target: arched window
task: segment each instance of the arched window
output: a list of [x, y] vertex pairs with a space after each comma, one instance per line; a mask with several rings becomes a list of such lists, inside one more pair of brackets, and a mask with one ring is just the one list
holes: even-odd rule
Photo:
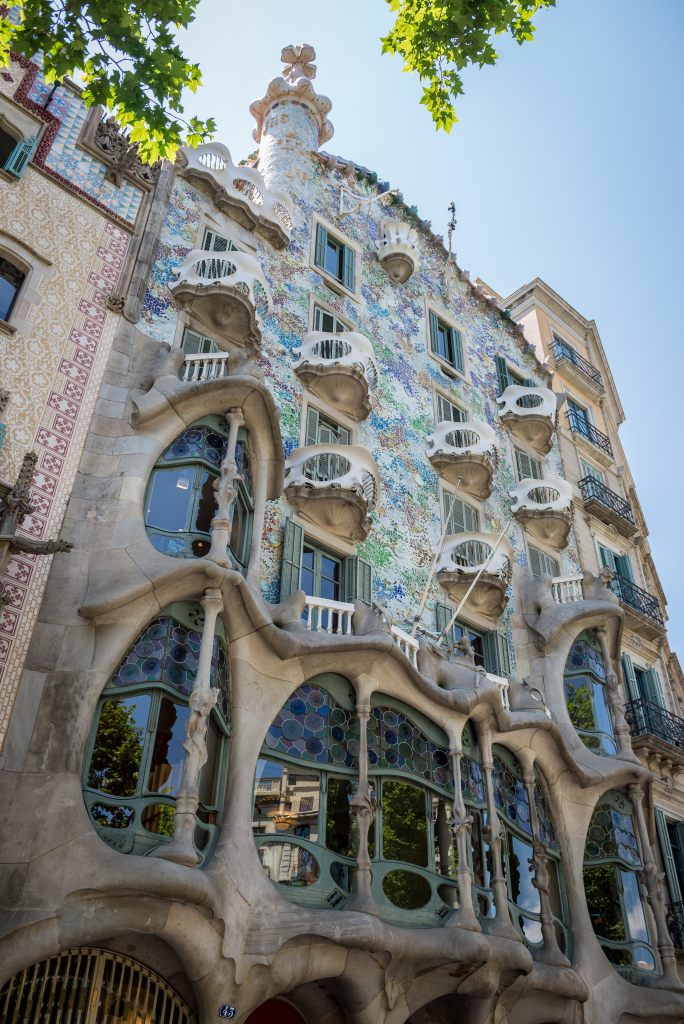
[[8, 321], [13, 309], [25, 278], [25, 272], [10, 260], [0, 255], [0, 320]]
[[584, 744], [591, 750], [600, 755], [611, 756], [617, 753], [617, 746], [614, 737], [614, 729], [608, 701], [606, 686], [606, 668], [598, 641], [591, 632], [585, 631], [574, 641], [566, 663], [564, 677], [566, 703], [571, 720]]
[[[214, 486], [227, 451], [229, 427], [224, 417], [210, 416], [198, 421], [176, 438], [158, 460], [152, 472], [145, 499], [145, 525], [152, 544], [161, 552], [176, 557], [201, 557], [207, 554], [211, 546], [210, 529], [217, 507]], [[245, 571], [248, 562], [251, 539], [253, 500], [247, 434], [242, 428], [237, 435], [236, 458], [239, 475], [237, 494], [232, 506], [232, 521], [229, 549], [237, 567]]]
[[[145, 854], [172, 836], [176, 796], [182, 777], [185, 754], [183, 746], [189, 713], [188, 698], [192, 690], [198, 662], [204, 613], [198, 604], [184, 603], [171, 606], [145, 628], [115, 671], [100, 700], [86, 757], [83, 781], [85, 801], [92, 820], [101, 838], [123, 852]], [[211, 673], [212, 685], [219, 690], [219, 699], [210, 716], [207, 734], [208, 759], [202, 770], [195, 843], [202, 860], [208, 856], [220, 822], [226, 762], [229, 709], [229, 685], [224, 630], [219, 619], [215, 637]]]
[[623, 973], [629, 974], [634, 968], [651, 972], [657, 967], [653, 945], [650, 938], [641, 896], [639, 872], [643, 865], [635, 828], [631, 802], [623, 793], [611, 792], [602, 797], [593, 813], [587, 835], [584, 862], [584, 882], [587, 905], [593, 928], [608, 959]]
[[492, 776], [495, 807], [504, 830], [503, 857], [512, 920], [530, 946], [540, 945], [543, 941], [541, 925], [541, 899], [539, 891], [534, 884], [535, 870], [533, 843], [535, 839], [543, 846], [549, 878], [549, 901], [560, 949], [566, 951], [568, 947], [568, 937], [565, 922], [567, 915], [558, 842], [542, 781], [536, 770], [533, 785], [534, 810], [530, 805], [529, 793], [517, 758], [505, 748], [495, 744], [493, 748], [493, 769]]
[[[271, 880], [286, 887], [293, 901], [309, 906], [341, 906], [351, 893], [358, 849], [357, 822], [350, 803], [357, 790], [359, 735], [354, 710], [354, 695], [347, 680], [328, 674], [299, 687], [285, 703], [269, 729], [258, 763], [255, 785], [253, 828], [260, 859]], [[373, 862], [373, 894], [386, 919], [414, 923], [436, 923], [457, 904], [453, 839], [450, 824], [453, 789], [446, 735], [422, 716], [384, 697], [373, 704], [368, 732], [369, 774], [377, 816], [369, 834], [369, 852]]]

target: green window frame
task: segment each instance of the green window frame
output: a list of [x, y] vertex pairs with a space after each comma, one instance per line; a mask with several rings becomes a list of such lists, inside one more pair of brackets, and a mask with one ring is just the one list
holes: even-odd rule
[[514, 448], [516, 467], [518, 480], [529, 478], [537, 479], [539, 480], [544, 479], [544, 469], [542, 461], [519, 448]]
[[356, 259], [356, 251], [331, 233], [321, 224], [317, 222], [315, 235], [314, 266], [323, 271], [325, 275], [334, 279], [348, 291], [354, 293], [356, 289], [355, 267]]
[[442, 502], [443, 522], [447, 524], [446, 535], [452, 535], [467, 532], [479, 532], [480, 526], [480, 514], [478, 510], [444, 488], [442, 494]]
[[16, 138], [4, 129], [0, 127], [0, 167], [7, 173], [19, 179], [28, 165], [38, 145], [38, 134], [28, 138]]
[[[103, 691], [97, 707], [86, 752], [82, 781], [84, 798], [93, 826], [105, 842], [122, 852], [144, 855], [172, 838], [177, 792], [181, 781], [185, 757], [184, 742], [190, 712], [188, 701], [197, 668], [204, 614], [199, 603], [181, 602], [169, 606], [147, 625], [128, 650]], [[200, 862], [205, 863], [214, 847], [221, 821], [227, 768], [227, 741], [230, 731], [230, 687], [227, 642], [221, 618], [216, 623], [210, 680], [220, 693], [210, 716], [207, 733], [208, 759], [202, 771], [194, 843]]]
[[588, 828], [584, 858], [584, 883], [587, 906], [594, 933], [607, 958], [619, 973], [635, 981], [643, 971], [655, 972], [657, 963], [654, 945], [649, 932], [641, 895], [639, 873], [644, 867], [633, 817], [633, 807], [628, 798], [620, 792], [612, 791], [603, 796], [596, 805]]
[[560, 564], [558, 560], [540, 549], [528, 544], [529, 563], [531, 574], [535, 577], [547, 575], [553, 578], [560, 576]]
[[209, 354], [219, 352], [219, 347], [215, 341], [188, 327], [185, 327], [183, 333], [181, 341], [181, 348], [187, 355], [204, 354]]
[[[494, 675], [506, 677], [512, 674], [511, 663], [509, 636], [495, 630], [483, 632], [457, 620], [446, 632], [443, 643], [452, 650], [455, 655], [460, 655], [456, 646], [465, 634], [474, 652], [475, 665]], [[436, 629], [439, 637], [445, 631], [453, 615], [453, 609], [448, 605], [438, 602], [435, 607]]]
[[635, 582], [630, 557], [625, 554], [621, 555], [609, 548], [599, 543], [598, 546], [600, 559], [603, 566], [610, 569], [618, 575], [626, 579], [631, 582]]
[[595, 753], [604, 756], [611, 757], [617, 754], [614, 725], [607, 695], [606, 670], [599, 642], [590, 631], [584, 631], [575, 639], [566, 661], [564, 676], [565, 700], [570, 719], [584, 745]]
[[312, 330], [328, 333], [341, 333], [349, 330], [347, 324], [338, 318], [336, 314], [324, 308], [317, 304], [314, 304], [313, 311], [313, 325]]
[[[326, 599], [353, 603], [356, 599], [369, 606], [372, 604], [372, 564], [359, 556], [341, 556], [305, 537], [304, 528], [289, 518], [285, 525], [283, 536], [283, 554], [281, 572], [280, 600], [284, 600], [299, 589], [304, 589], [306, 593], [313, 591], [310, 596], [321, 597], [322, 581], [332, 582], [330, 572], [322, 573], [322, 564], [324, 559], [338, 564], [337, 591], [340, 597], [330, 597], [326, 594]], [[305, 566], [305, 549], [312, 552]], [[308, 589], [301, 584], [308, 584]]]
[[432, 309], [428, 311], [430, 346], [432, 354], [462, 374], [464, 373], [463, 343], [461, 332], [438, 316]]
[[605, 473], [585, 460], [580, 457], [580, 466], [583, 477], [590, 477], [605, 485], [606, 481]]
[[497, 379], [499, 390], [499, 395], [503, 394], [507, 387], [514, 385], [533, 387], [537, 386], [534, 380], [530, 379], [525, 379], [522, 374], [512, 368], [504, 356], [498, 355], [495, 358], [495, 363]]

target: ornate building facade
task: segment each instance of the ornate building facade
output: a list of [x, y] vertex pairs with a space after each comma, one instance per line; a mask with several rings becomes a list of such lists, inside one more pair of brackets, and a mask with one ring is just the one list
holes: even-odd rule
[[505, 299], [460, 269], [443, 239], [377, 174], [329, 152], [331, 101], [316, 92], [312, 48], [285, 48], [285, 70], [251, 106], [258, 152], [239, 165], [218, 142], [180, 153], [176, 164], [145, 168], [116, 126], [84, 108], [75, 86], [46, 87], [36, 66], [20, 59], [0, 73], [0, 330], [5, 438], [0, 454], [2, 607], [0, 623], [1, 833], [0, 1022], [204, 1024], [220, 1018], [289, 1024], [671, 1024], [683, 1020], [684, 730], [681, 671], [667, 644], [665, 607], [632, 478], [617, 436], [622, 410], [596, 328], [539, 278]]

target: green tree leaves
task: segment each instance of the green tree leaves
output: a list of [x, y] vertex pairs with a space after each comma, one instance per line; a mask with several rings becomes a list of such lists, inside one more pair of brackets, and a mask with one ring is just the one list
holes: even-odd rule
[[498, 56], [491, 43], [493, 35], [510, 33], [519, 44], [532, 40], [535, 30], [532, 19], [539, 9], [555, 6], [555, 0], [386, 0], [396, 17], [393, 28], [382, 40], [382, 53], [400, 54], [404, 61], [403, 70], [417, 73], [425, 85], [420, 103], [428, 109], [437, 128], [449, 132], [457, 120], [454, 102], [463, 92], [462, 70], [473, 63], [481, 67], [495, 63]]
[[202, 81], [199, 66], [188, 61], [175, 41], [175, 32], [193, 22], [199, 0], [137, 0], [127, 3], [117, 0], [5, 0], [0, 9], [0, 64], [8, 62], [10, 50], [30, 57], [41, 53], [46, 81], [54, 83], [81, 70], [85, 79], [83, 98], [87, 105], [101, 104], [114, 114], [121, 125], [128, 129], [131, 141], [138, 143], [140, 158], [151, 163], [161, 157], [173, 159], [180, 144], [196, 145], [210, 138], [215, 130], [214, 119], [183, 118], [183, 90], [195, 92]]

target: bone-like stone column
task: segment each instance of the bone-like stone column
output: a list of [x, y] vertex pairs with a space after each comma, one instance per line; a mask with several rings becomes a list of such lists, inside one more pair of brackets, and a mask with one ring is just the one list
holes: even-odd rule
[[232, 525], [231, 510], [237, 491], [237, 477], [236, 450], [238, 431], [245, 421], [241, 409], [233, 408], [228, 412], [229, 432], [226, 454], [220, 468], [220, 473], [215, 485], [217, 508], [211, 523], [211, 546], [207, 557], [224, 567], [230, 566], [228, 547]]
[[222, 594], [218, 589], [207, 589], [201, 601], [204, 612], [204, 620], [197, 671], [189, 701], [190, 712], [183, 746], [186, 752], [182, 779], [176, 799], [176, 811], [174, 821], [174, 833], [172, 842], [155, 850], [153, 856], [194, 867], [199, 860], [193, 841], [197, 810], [199, 803], [199, 790], [201, 771], [208, 758], [206, 738], [210, 713], [218, 698], [218, 690], [211, 686], [211, 666], [216, 619], [223, 606]]
[[672, 941], [667, 925], [663, 893], [664, 876], [659, 874], [653, 855], [644, 812], [643, 803], [644, 794], [641, 783], [633, 783], [626, 787], [634, 808], [644, 866], [642, 873], [656, 925], [658, 950], [661, 958], [663, 973], [662, 983], [664, 987], [681, 989], [683, 986], [677, 970], [677, 964]]
[[623, 702], [620, 694], [618, 678], [614, 670], [614, 664], [609, 650], [606, 627], [600, 626], [596, 630], [606, 671], [606, 687], [609, 705], [615, 728], [619, 757], [631, 761], [636, 760], [631, 744], [630, 731], [623, 712]]
[[495, 805], [492, 778], [493, 763], [490, 731], [487, 723], [478, 723], [478, 735], [485, 786], [488, 814], [488, 822], [486, 830], [486, 838], [491, 850], [492, 860], [492, 887], [497, 915], [489, 925], [491, 933], [520, 941], [521, 937], [512, 924], [508, 903], [508, 894], [507, 885], [503, 870], [503, 832]]
[[539, 893], [540, 901], [540, 912], [543, 947], [534, 954], [536, 960], [557, 966], [570, 967], [570, 962], [558, 945], [549, 898], [550, 878], [548, 865], [550, 860], [540, 839], [538, 815], [534, 795], [534, 765], [532, 759], [520, 757], [523, 774], [523, 780], [527, 791], [530, 809], [530, 816], [533, 838], [533, 856], [529, 862], [535, 872], [532, 883]]
[[350, 802], [350, 807], [356, 818], [359, 840], [356, 876], [353, 894], [344, 909], [368, 913], [378, 916], [379, 911], [372, 894], [372, 874], [368, 840], [370, 828], [375, 819], [376, 803], [372, 793], [368, 777], [368, 758], [367, 729], [370, 716], [370, 704], [366, 699], [362, 704], [357, 697], [356, 714], [359, 725], [359, 774], [357, 790]]
[[462, 927], [479, 931], [481, 928], [474, 910], [472, 891], [472, 875], [469, 862], [473, 819], [472, 815], [468, 815], [462, 793], [461, 780], [462, 738], [461, 730], [449, 730], [450, 750], [454, 789], [453, 816], [450, 822], [457, 854], [457, 866], [456, 871], [459, 899], [459, 908], [456, 914], [452, 915], [447, 923], [447, 927]]

